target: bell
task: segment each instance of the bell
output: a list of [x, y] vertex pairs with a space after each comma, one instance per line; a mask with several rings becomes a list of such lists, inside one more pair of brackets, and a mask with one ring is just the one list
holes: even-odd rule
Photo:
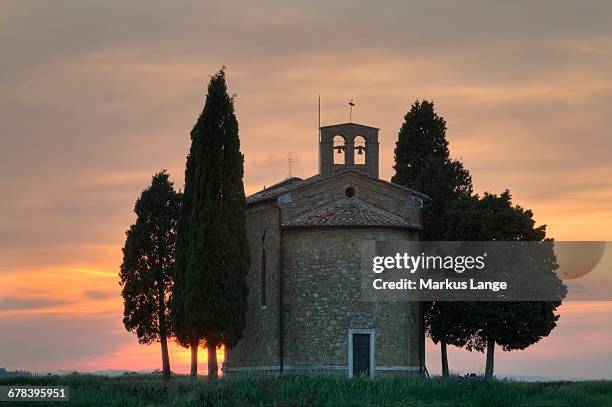
[[358, 148], [358, 155], [363, 155], [363, 151], [362, 148]]

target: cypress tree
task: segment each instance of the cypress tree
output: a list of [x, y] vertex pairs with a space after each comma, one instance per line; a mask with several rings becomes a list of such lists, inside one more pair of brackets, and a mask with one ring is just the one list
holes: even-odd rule
[[176, 279], [173, 303], [173, 319], [177, 333], [183, 343], [188, 342], [197, 348], [198, 341], [204, 341], [208, 350], [208, 372], [210, 378], [217, 377], [216, 349], [222, 345], [230, 350], [241, 338], [245, 323], [248, 290], [246, 280], [249, 264], [249, 251], [246, 233], [246, 202], [243, 184], [243, 166], [244, 158], [240, 151], [238, 124], [234, 111], [234, 99], [227, 94], [224, 69], [211, 78], [204, 108], [191, 133], [191, 146], [186, 165], [184, 200], [178, 229]]
[[[546, 226], [536, 227], [532, 212], [512, 203], [509, 190], [499, 195], [485, 193], [484, 197], [472, 196], [471, 176], [460, 161], [450, 160], [446, 131], [446, 121], [435, 112], [433, 103], [416, 101], [406, 115], [395, 149], [395, 175], [391, 181], [426, 193], [432, 200], [431, 205], [423, 209], [423, 240], [492, 241], [546, 241]], [[438, 302], [424, 303], [424, 325], [428, 334], [435, 343], [441, 343], [442, 375], [448, 377], [447, 344], [483, 352], [487, 349], [486, 378], [493, 376], [494, 350], [496, 343], [506, 350], [524, 349], [549, 334], [556, 325], [558, 317], [555, 312], [561, 301], [501, 302]], [[526, 260], [525, 266], [536, 271], [551, 274], [556, 265], [551, 245], [540, 252], [540, 258]], [[562, 299], [566, 290], [559, 279], [549, 282], [556, 285]]]
[[172, 272], [175, 261], [176, 231], [179, 215], [181, 196], [175, 191], [167, 173], [163, 171], [154, 175], [151, 186], [144, 190], [136, 202], [134, 210], [137, 215], [137, 220], [126, 233], [127, 237], [123, 250], [123, 261], [119, 273], [124, 303], [124, 315], [123, 322], [126, 329], [136, 333], [140, 343], [147, 344], [157, 342], [161, 343], [163, 376], [166, 380], [170, 378], [170, 364], [167, 343], [167, 338], [172, 335], [172, 327], [168, 319], [168, 301], [173, 282]]
[[[432, 324], [433, 335], [444, 336], [449, 343], [458, 346], [464, 346], [469, 350], [486, 351], [485, 378], [492, 379], [494, 370], [494, 350], [497, 343], [506, 351], [524, 349], [549, 335], [556, 325], [559, 315], [555, 313], [566, 293], [566, 288], [554, 272], [557, 267], [552, 240], [546, 238], [546, 225], [536, 226], [532, 211], [513, 204], [510, 192], [506, 191], [499, 195], [485, 193], [482, 197], [476, 196], [457, 203], [450, 210], [447, 219], [447, 240], [498, 241], [516, 242], [521, 241], [530, 241], [541, 242], [541, 249], [517, 261], [520, 267], [538, 274], [537, 278], [547, 278], [546, 283], [558, 293], [559, 301], [508, 301], [488, 302], [436, 303], [435, 307], [441, 308], [436, 312], [445, 316], [436, 324]], [[501, 275], [507, 270], [497, 270]]]
[[445, 231], [445, 224], [444, 217], [452, 202], [472, 194], [472, 183], [471, 176], [460, 161], [450, 159], [449, 154], [448, 142], [446, 138], [446, 123], [443, 117], [439, 116], [435, 111], [433, 102], [423, 100], [422, 102], [416, 101], [405, 116], [405, 120], [398, 135], [395, 150], [395, 163], [394, 168], [396, 172], [391, 181], [426, 194], [431, 198], [431, 202], [423, 210], [422, 218], [423, 228], [423, 240], [440, 240]]
[[[394, 168], [396, 172], [391, 181], [426, 194], [432, 199], [423, 209], [422, 214], [423, 232], [421, 238], [429, 241], [441, 240], [446, 230], [446, 215], [453, 202], [469, 198], [472, 192], [472, 181], [470, 175], [461, 162], [450, 158], [448, 143], [446, 139], [446, 121], [435, 112], [434, 103], [424, 100], [422, 102], [416, 101], [404, 118], [405, 120], [399, 132], [395, 150], [395, 163]], [[445, 330], [448, 326], [449, 338], [456, 342], [449, 325], [444, 321], [453, 321], [459, 309], [453, 308], [454, 315], [443, 314], [440, 303], [422, 302], [424, 328], [436, 344], [440, 342], [443, 377], [448, 377], [448, 364], [446, 348]], [[435, 330], [431, 329], [433, 323]]]

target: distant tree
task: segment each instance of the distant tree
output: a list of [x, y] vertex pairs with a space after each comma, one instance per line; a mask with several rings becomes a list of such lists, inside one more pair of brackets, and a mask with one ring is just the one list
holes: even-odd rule
[[244, 328], [248, 289], [246, 282], [250, 256], [246, 234], [246, 202], [243, 184], [243, 156], [240, 151], [238, 124], [234, 111], [233, 97], [228, 96], [224, 70], [211, 77], [204, 109], [191, 132], [192, 142], [186, 165], [184, 201], [178, 229], [176, 279], [173, 306], [174, 320], [177, 337], [205, 341], [208, 352], [208, 366], [209, 378], [217, 377], [218, 372], [216, 348], [223, 345], [229, 350], [241, 339]]
[[136, 333], [140, 343], [146, 344], [161, 342], [163, 378], [170, 379], [170, 364], [166, 339], [173, 334], [168, 319], [168, 298], [172, 289], [173, 279], [172, 273], [175, 261], [176, 231], [181, 201], [181, 194], [174, 191], [167, 172], [163, 171], [153, 176], [151, 185], [142, 192], [135, 205], [136, 221], [126, 233], [127, 237], [123, 249], [123, 260], [119, 273], [124, 303], [124, 315], [123, 322], [127, 330]]
[[[471, 195], [473, 189], [470, 173], [466, 170], [461, 162], [450, 158], [448, 143], [446, 139], [446, 121], [434, 111], [434, 103], [424, 100], [422, 102], [416, 101], [406, 115], [398, 136], [395, 149], [395, 163], [394, 168], [396, 172], [391, 181], [426, 194], [431, 198], [422, 211], [423, 232], [421, 239], [433, 241], [440, 240], [446, 231], [445, 217], [453, 202], [467, 198]], [[436, 343], [440, 342], [442, 371], [444, 377], [448, 377], [448, 363], [444, 330], [454, 328], [456, 321], [450, 320], [448, 325], [442, 322], [447, 320], [443, 314], [443, 305], [430, 302], [422, 302], [425, 330]], [[453, 318], [459, 317], [455, 308]], [[436, 330], [430, 328], [435, 322]], [[449, 332], [450, 337], [454, 337], [453, 333]]]
[[[506, 351], [524, 349], [550, 334], [559, 317], [555, 312], [562, 301], [542, 301], [512, 302], [508, 301], [488, 302], [439, 303], [437, 313], [443, 315], [439, 326], [431, 325], [435, 335], [445, 335], [447, 342], [459, 346], [465, 346], [468, 350], [487, 351], [485, 376], [488, 380], [493, 377], [494, 367], [494, 351], [496, 343]], [[529, 241], [541, 242], [539, 250], [522, 259], [518, 264], [531, 272], [544, 274], [550, 277], [547, 283], [554, 287], [560, 299], [565, 298], [566, 288], [553, 272], [557, 267], [552, 240], [546, 238], [546, 225], [536, 227], [532, 212], [512, 203], [511, 193], [507, 190], [499, 195], [485, 193], [482, 198], [476, 196], [456, 202], [447, 215], [447, 233], [443, 236], [445, 240], [506, 241], [510, 242]]]

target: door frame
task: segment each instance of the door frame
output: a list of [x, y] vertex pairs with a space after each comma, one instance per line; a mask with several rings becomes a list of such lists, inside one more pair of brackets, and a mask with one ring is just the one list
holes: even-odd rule
[[375, 329], [354, 329], [350, 328], [348, 331], [348, 377], [351, 378], [353, 377], [353, 334], [368, 334], [370, 338], [369, 345], [370, 347], [369, 352], [370, 356], [369, 375], [370, 379], [375, 377], [376, 362], [375, 364], [375, 348], [376, 340]]

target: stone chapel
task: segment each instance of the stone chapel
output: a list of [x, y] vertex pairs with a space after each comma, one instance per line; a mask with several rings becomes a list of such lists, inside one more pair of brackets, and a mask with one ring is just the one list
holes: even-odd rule
[[380, 241], [397, 240], [418, 240], [421, 232], [420, 212], [423, 200], [428, 198], [420, 193], [379, 179], [379, 129], [354, 123], [320, 127], [319, 155], [320, 159], [319, 174], [306, 179], [292, 177], [247, 197], [247, 229], [251, 255], [251, 268], [248, 276], [249, 294], [249, 307], [244, 337], [235, 348], [227, 352], [223, 368], [225, 374], [244, 372], [298, 373], [306, 371], [327, 372], [349, 376], [416, 375], [424, 372], [424, 337], [421, 305], [417, 302], [365, 302], [360, 299], [360, 283], [357, 269], [360, 265], [359, 242], [364, 239]]

